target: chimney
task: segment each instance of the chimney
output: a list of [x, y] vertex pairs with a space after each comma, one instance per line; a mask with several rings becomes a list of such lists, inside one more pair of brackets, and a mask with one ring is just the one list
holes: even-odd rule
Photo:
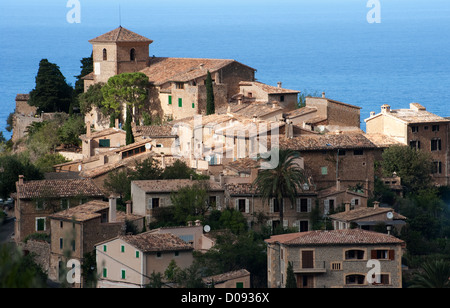
[[376, 115], [377, 114], [373, 111], [370, 112], [370, 117], [372, 117]]
[[219, 176], [219, 182], [221, 187], [224, 187], [225, 182], [224, 179], [224, 175], [222, 172]]
[[111, 223], [116, 222], [117, 214], [117, 197], [113, 196], [110, 196], [109, 201], [109, 222]]
[[351, 209], [351, 204], [349, 203], [345, 203], [345, 212], [349, 212]]
[[336, 181], [336, 190], [339, 191], [341, 190], [341, 182], [339, 177]]
[[373, 202], [374, 208], [374, 209], [378, 209], [380, 204], [380, 202], [376, 201]]
[[278, 82], [277, 85], [278, 88], [282, 88], [282, 82]]
[[195, 226], [201, 226], [201, 221], [200, 220], [196, 220], [195, 222]]
[[325, 92], [322, 92], [322, 98], [326, 98]]
[[390, 105], [385, 104], [381, 106], [381, 113], [385, 114], [389, 114], [391, 109]]
[[87, 138], [91, 138], [91, 124], [89, 121], [86, 123], [86, 127], [87, 131], [86, 132], [86, 136]]
[[286, 131], [286, 138], [288, 139], [292, 139], [294, 136], [293, 131], [293, 125], [292, 121], [288, 120], [287, 119], [286, 124], [287, 124], [285, 129]]
[[126, 202], [126, 213], [127, 215], [131, 215], [132, 213], [132, 201], [130, 200]]
[[275, 101], [273, 102], [272, 103], [272, 109], [276, 109], [278, 107], [278, 103]]
[[24, 183], [24, 175], [19, 175], [19, 185], [23, 185]]
[[115, 121], [115, 128], [118, 129], [119, 129], [119, 118], [116, 118]]
[[189, 227], [192, 227], [193, 223], [192, 221], [188, 221], [187, 223]]

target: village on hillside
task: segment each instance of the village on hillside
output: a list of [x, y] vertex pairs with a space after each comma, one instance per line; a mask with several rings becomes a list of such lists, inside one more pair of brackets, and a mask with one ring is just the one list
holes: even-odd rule
[[[59, 105], [60, 99], [52, 103], [38, 84], [53, 81], [43, 73], [58, 75], [47, 60], [41, 61], [36, 87], [30, 94], [17, 94], [15, 112], [9, 117], [13, 134], [8, 149], [16, 156], [28, 151], [32, 161], [43, 168], [30, 171], [11, 158], [0, 160], [3, 176], [15, 177], [9, 186], [1, 187], [5, 220], [14, 225], [13, 233], [6, 240], [34, 259], [45, 285], [69, 287], [128, 288], [400, 288], [416, 286], [422, 267], [431, 263], [427, 255], [450, 256], [448, 199], [450, 119], [431, 113], [419, 103], [411, 102], [409, 109], [396, 109], [395, 102], [383, 104], [366, 119], [361, 119], [361, 107], [329, 98], [326, 93], [314, 94], [284, 88], [282, 81], [270, 86], [257, 80], [257, 69], [231, 59], [172, 58], [150, 56], [152, 40], [121, 27], [89, 40], [92, 45], [92, 57], [83, 59], [76, 101]], [[361, 129], [361, 121], [366, 122], [366, 132]], [[61, 138], [57, 142], [52, 134], [57, 132]]]

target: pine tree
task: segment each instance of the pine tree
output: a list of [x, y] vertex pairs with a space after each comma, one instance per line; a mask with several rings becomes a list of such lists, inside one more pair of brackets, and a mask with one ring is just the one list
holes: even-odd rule
[[206, 103], [207, 115], [215, 114], [215, 106], [213, 84], [211, 74], [208, 70], [206, 82], [206, 94], [207, 98], [206, 99]]

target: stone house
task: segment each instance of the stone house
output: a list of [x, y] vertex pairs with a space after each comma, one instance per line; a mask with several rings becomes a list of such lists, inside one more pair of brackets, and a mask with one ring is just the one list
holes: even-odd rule
[[[85, 90], [95, 83], [107, 82], [110, 77], [127, 72], [141, 72], [149, 77], [149, 101], [146, 107], [154, 116], [158, 116], [162, 119], [178, 119], [199, 114], [206, 114], [206, 89], [205, 82], [208, 70], [212, 75], [216, 107], [225, 106], [232, 95], [239, 92], [239, 81], [244, 80], [254, 81], [256, 70], [234, 60], [214, 59], [173, 58], [149, 56], [149, 46], [153, 41], [122, 27], [118, 28], [89, 41], [93, 46], [94, 72], [84, 78]], [[108, 121], [104, 120], [100, 121], [98, 108], [94, 108], [92, 112], [86, 117], [86, 121], [91, 121], [95, 128], [107, 125]], [[135, 116], [139, 116], [139, 111], [135, 110]]]
[[150, 230], [149, 233], [160, 234], [164, 234], [169, 233], [175, 235], [179, 237], [186, 242], [192, 245], [195, 251], [206, 252], [214, 246], [214, 242], [210, 237], [205, 236], [204, 229], [199, 220], [195, 222], [188, 222], [188, 226], [168, 227], [164, 227], [156, 229]]
[[246, 103], [250, 103], [255, 106], [259, 103], [274, 104], [281, 107], [281, 109], [285, 112], [291, 111], [296, 109], [298, 104], [298, 95], [301, 91], [292, 90], [283, 88], [281, 81], [275, 86], [268, 85], [257, 81], [242, 81], [239, 83], [240, 89], [239, 93], [233, 96], [232, 101], [237, 101], [238, 104]]
[[339, 179], [341, 187], [344, 190], [350, 187], [360, 187], [366, 195], [370, 195], [374, 188], [374, 178], [375, 176], [374, 163], [381, 158], [381, 154], [384, 149], [371, 141], [362, 133], [335, 134], [329, 133], [330, 134], [310, 135], [302, 135], [289, 139], [282, 137], [280, 139], [280, 148], [291, 149], [299, 152], [304, 161], [306, 171], [313, 181], [312, 185], [319, 191], [335, 186]]
[[303, 189], [299, 189], [299, 193], [295, 200], [295, 204], [292, 204], [290, 200], [286, 198], [283, 201], [283, 222], [280, 221], [280, 207], [276, 199], [266, 200], [263, 199], [255, 186], [251, 182], [247, 183], [233, 183], [234, 179], [230, 178], [225, 181], [230, 182], [225, 185], [225, 192], [228, 208], [232, 208], [242, 213], [247, 220], [249, 227], [257, 227], [261, 222], [265, 223], [273, 230], [280, 226], [284, 228], [293, 228], [301, 232], [309, 231], [312, 227], [312, 223], [310, 215], [317, 202], [317, 193], [310, 188], [308, 184], [304, 185]]
[[268, 288], [274, 288], [286, 286], [287, 269], [291, 262], [298, 288], [402, 288], [402, 265], [401, 265], [403, 241], [393, 236], [359, 229], [344, 229], [346, 230], [314, 231], [273, 236], [267, 240], [268, 270]]
[[131, 184], [132, 209], [134, 214], [145, 216], [148, 224], [154, 220], [154, 210], [159, 208], [172, 206], [171, 195], [176, 192], [181, 188], [188, 187], [195, 185], [204, 185], [209, 194], [209, 205], [221, 210], [225, 204], [224, 197], [224, 188], [219, 184], [214, 181], [195, 181], [187, 179], [179, 179], [175, 180], [159, 180], [133, 181]]
[[392, 138], [404, 145], [430, 153], [434, 162], [434, 169], [432, 173], [433, 178], [436, 184], [445, 186], [450, 184], [449, 166], [449, 138], [450, 120], [439, 116], [427, 111], [425, 107], [417, 103], [411, 103], [409, 109], [400, 109], [392, 110], [390, 105], [385, 104], [381, 108], [381, 113], [377, 114], [372, 112], [370, 118], [365, 120], [367, 128], [367, 134], [382, 134]]
[[385, 225], [389, 232], [395, 228], [398, 232], [406, 223], [406, 217], [396, 212], [391, 208], [379, 206], [379, 202], [374, 202], [374, 207], [361, 207], [353, 209], [349, 203], [345, 204], [345, 211], [334, 214], [329, 216], [335, 230], [348, 229], [355, 227], [370, 231], [376, 231], [375, 228], [379, 225]]
[[99, 155], [109, 151], [112, 149], [116, 149], [126, 145], [126, 132], [118, 128], [110, 128], [96, 132], [92, 132], [90, 123], [88, 121], [87, 125], [87, 133], [80, 136], [82, 143], [82, 148], [83, 158], [89, 158], [93, 156]]
[[[87, 255], [95, 251], [95, 245], [99, 242], [115, 238], [120, 235], [125, 235], [127, 221], [133, 224], [137, 230], [143, 230], [143, 217], [132, 215], [129, 208], [126, 213], [122, 212], [118, 212], [116, 208], [117, 204], [115, 198], [110, 198], [109, 202], [97, 201], [91, 201], [82, 205], [59, 212], [50, 216], [51, 236], [51, 248], [49, 278], [54, 281], [59, 282], [64, 279], [68, 270], [66, 266], [68, 259], [74, 259], [79, 261], [82, 267]], [[83, 281], [79, 284], [75, 284], [75, 287], [79, 286], [83, 288]]]
[[67, 180], [53, 180], [25, 181], [22, 175], [16, 183], [15, 206], [15, 242], [21, 242], [29, 235], [35, 233], [50, 233], [50, 223], [48, 216], [60, 211], [80, 205], [92, 200], [102, 200], [105, 194], [94, 184], [92, 180], [81, 179]]
[[173, 259], [182, 270], [193, 264], [193, 247], [178, 237], [170, 233], [162, 234], [158, 234], [147, 232], [142, 234], [134, 235], [122, 236], [103, 242], [96, 244], [96, 255], [97, 267], [99, 278], [97, 287], [102, 288], [142, 288], [149, 284], [152, 273], [164, 273]]
[[294, 110], [286, 115], [286, 119], [290, 120], [295, 125], [315, 131], [328, 132], [338, 130], [345, 128], [356, 130], [360, 128], [360, 107], [327, 98], [323, 92], [322, 97], [306, 97], [306, 106], [300, 109]]

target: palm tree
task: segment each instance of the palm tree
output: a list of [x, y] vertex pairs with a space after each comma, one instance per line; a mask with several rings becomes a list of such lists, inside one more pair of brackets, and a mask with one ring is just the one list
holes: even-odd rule
[[411, 288], [450, 288], [450, 263], [442, 259], [438, 259], [434, 260], [431, 260], [425, 263], [422, 267], [423, 271], [415, 275]]
[[[301, 169], [296, 160], [300, 158], [299, 153], [289, 149], [280, 149], [278, 152], [279, 159], [278, 164], [274, 169], [261, 170], [253, 184], [258, 190], [264, 200], [268, 200], [275, 199], [280, 209], [279, 211], [281, 224], [283, 224], [284, 215], [283, 204], [283, 199], [286, 198], [290, 199], [291, 203], [294, 204], [300, 188], [306, 182], [303, 170]], [[270, 161], [270, 157], [263, 160]]]

